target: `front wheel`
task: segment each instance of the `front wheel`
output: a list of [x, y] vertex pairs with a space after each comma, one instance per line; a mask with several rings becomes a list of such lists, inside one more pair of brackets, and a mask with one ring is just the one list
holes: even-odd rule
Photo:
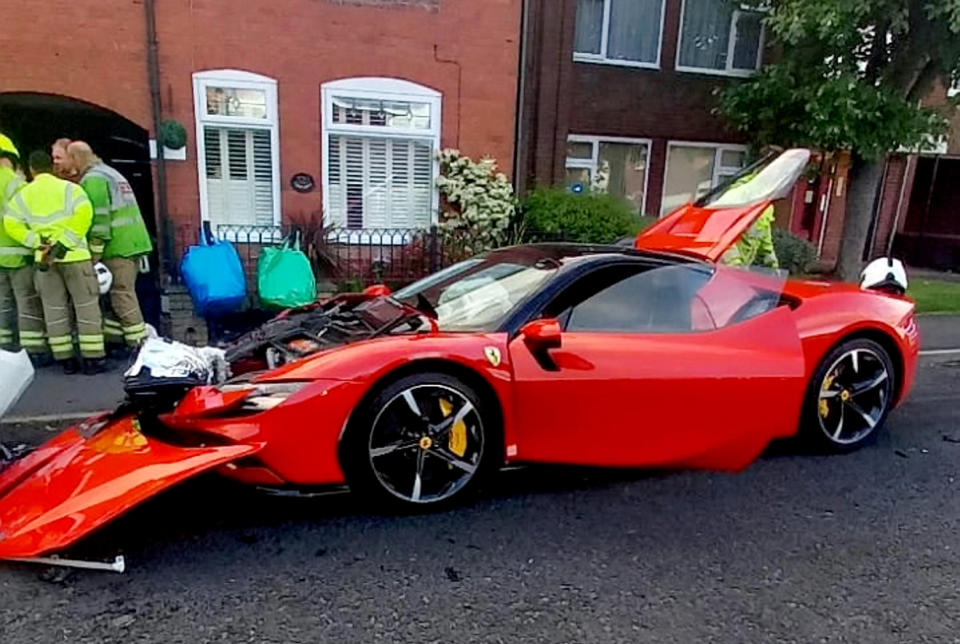
[[495, 455], [500, 451], [496, 417], [472, 388], [457, 378], [441, 373], [419, 373], [402, 378], [380, 390], [346, 431], [341, 448], [341, 460], [348, 483], [353, 490], [382, 505], [400, 509], [418, 509], [444, 506], [460, 501], [472, 491], [485, 473], [494, 466]]
[[895, 389], [895, 373], [892, 362], [886, 350], [876, 342], [866, 339], [853, 339], [843, 343], [828, 354], [815, 373], [809, 387], [805, 404], [802, 433], [813, 446], [832, 452], [848, 452], [858, 448], [875, 437], [885, 420], [892, 406]]

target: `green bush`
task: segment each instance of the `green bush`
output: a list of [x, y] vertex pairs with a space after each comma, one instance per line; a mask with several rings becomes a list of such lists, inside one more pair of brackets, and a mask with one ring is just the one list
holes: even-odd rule
[[809, 242], [781, 228], [773, 227], [773, 238], [775, 250], [781, 268], [787, 269], [791, 275], [801, 275], [809, 272], [818, 258], [815, 247]]
[[544, 239], [556, 239], [587, 243], [610, 243], [627, 236], [635, 234], [656, 219], [638, 216], [629, 202], [609, 194], [587, 192], [580, 194], [575, 194], [564, 188], [537, 188], [529, 194], [522, 204], [522, 227], [525, 239], [533, 240]]

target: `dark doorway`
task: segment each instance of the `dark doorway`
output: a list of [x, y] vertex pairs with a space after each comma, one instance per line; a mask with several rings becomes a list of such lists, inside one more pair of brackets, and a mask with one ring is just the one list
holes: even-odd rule
[[911, 195], [902, 231], [898, 233], [895, 242], [895, 249], [913, 266], [955, 271], [960, 270], [960, 192], [956, 188], [960, 179], [960, 159], [942, 156], [923, 156], [918, 159]]
[[[23, 92], [0, 93], [0, 131], [11, 137], [24, 157], [37, 148], [49, 151], [52, 144], [58, 137], [86, 141], [105, 162], [118, 170], [126, 177], [135, 193], [145, 221], [152, 237], [156, 241], [153, 186], [148, 132], [137, 124], [112, 111], [84, 101], [59, 95]], [[139, 278], [137, 288], [144, 315], [151, 324], [158, 325], [160, 315], [160, 295], [156, 269], [157, 259], [155, 252], [151, 262], [152, 272]]]

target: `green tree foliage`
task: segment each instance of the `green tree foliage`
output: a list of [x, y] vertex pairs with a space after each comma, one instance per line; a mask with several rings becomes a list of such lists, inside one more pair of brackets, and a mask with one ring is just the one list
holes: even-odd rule
[[731, 84], [720, 92], [719, 112], [757, 144], [804, 145], [830, 151], [851, 150], [854, 156], [839, 273], [849, 278], [857, 272], [882, 167], [880, 163], [885, 154], [901, 147], [921, 149], [946, 130], [948, 112], [920, 104], [937, 81], [946, 83], [957, 77], [960, 66], [960, 0], [770, 0], [765, 22], [777, 61], [743, 83]]
[[942, 114], [932, 109], [920, 107], [898, 96], [886, 87], [868, 84], [849, 74], [823, 76], [819, 70], [796, 65], [786, 62], [768, 66], [755, 76], [742, 84], [730, 86], [721, 94], [721, 110], [732, 124], [758, 146], [771, 144], [793, 146], [809, 146], [828, 151], [853, 150], [866, 160], [875, 160], [900, 146], [915, 147], [925, 142], [930, 135], [940, 133], [944, 126]]

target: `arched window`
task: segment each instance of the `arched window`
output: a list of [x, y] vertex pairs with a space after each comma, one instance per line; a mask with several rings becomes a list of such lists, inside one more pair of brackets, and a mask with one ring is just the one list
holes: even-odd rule
[[235, 70], [211, 70], [193, 74], [201, 212], [202, 220], [211, 222], [214, 230], [223, 225], [257, 225], [272, 226], [280, 223], [277, 83], [274, 79], [252, 73]]
[[390, 78], [353, 78], [322, 84], [323, 144], [323, 192], [324, 212], [328, 223], [350, 229], [373, 228], [425, 228], [435, 222], [439, 205], [435, 182], [438, 171], [436, 156], [440, 143], [441, 121], [441, 93], [411, 82]]

